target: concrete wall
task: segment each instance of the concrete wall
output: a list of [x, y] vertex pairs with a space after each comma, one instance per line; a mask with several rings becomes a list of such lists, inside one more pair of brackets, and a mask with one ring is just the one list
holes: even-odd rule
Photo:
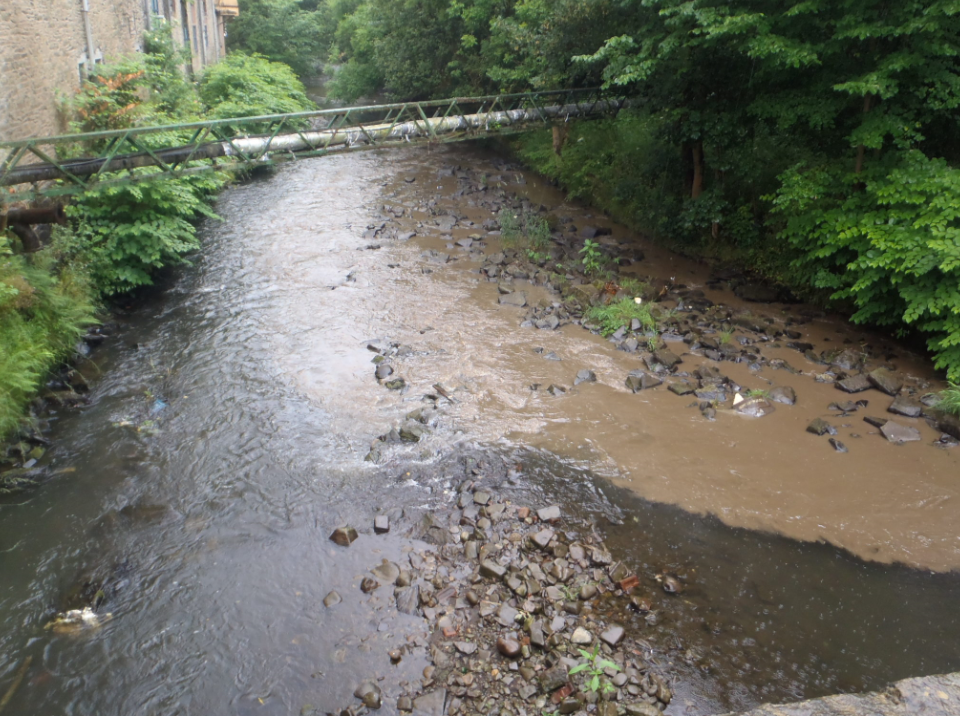
[[[89, 62], [83, 8], [86, 0], [0, 0], [0, 141], [58, 134], [66, 130], [64, 118], [58, 112], [58, 96], [70, 96], [80, 87], [81, 77]], [[182, 44], [189, 44], [192, 52], [192, 70], [197, 73], [207, 64], [215, 63], [225, 55], [224, 18], [217, 12], [215, 0], [87, 0], [94, 63], [141, 51], [143, 34], [159, 16], [167, 18], [173, 26], [174, 37]]]

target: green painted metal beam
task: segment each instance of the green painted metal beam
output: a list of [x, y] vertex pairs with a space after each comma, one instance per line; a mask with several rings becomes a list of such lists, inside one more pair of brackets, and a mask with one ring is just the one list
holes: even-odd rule
[[353, 150], [401, 144], [457, 141], [520, 131], [549, 122], [559, 122], [574, 118], [592, 118], [613, 114], [631, 103], [626, 98], [596, 88], [462, 98], [330, 109], [287, 114], [237, 118], [0, 142], [0, 188], [0, 204], [81, 193], [91, 188], [143, 182], [232, 167], [241, 168]]

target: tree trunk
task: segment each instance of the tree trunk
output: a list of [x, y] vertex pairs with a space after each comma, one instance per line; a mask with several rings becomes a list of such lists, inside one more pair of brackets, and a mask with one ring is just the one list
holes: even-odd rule
[[568, 125], [564, 123], [565, 124], [554, 124], [552, 128], [553, 144], [553, 150], [558, 157], [562, 156], [562, 151], [567, 139], [568, 131]]
[[703, 155], [703, 146], [702, 141], [696, 141], [692, 147], [693, 173], [693, 181], [691, 191], [691, 198], [696, 199], [703, 193], [704, 186]]

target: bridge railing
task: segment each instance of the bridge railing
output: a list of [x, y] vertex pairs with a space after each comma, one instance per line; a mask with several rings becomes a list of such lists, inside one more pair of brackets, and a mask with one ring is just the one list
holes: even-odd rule
[[531, 124], [561, 121], [574, 117], [592, 117], [618, 111], [629, 102], [615, 93], [593, 88], [468, 97], [327, 109], [286, 114], [234, 118], [0, 142], [0, 188], [0, 204], [80, 193], [91, 188], [165, 178], [238, 166], [250, 166], [398, 143], [453, 141], [471, 137], [525, 131]]

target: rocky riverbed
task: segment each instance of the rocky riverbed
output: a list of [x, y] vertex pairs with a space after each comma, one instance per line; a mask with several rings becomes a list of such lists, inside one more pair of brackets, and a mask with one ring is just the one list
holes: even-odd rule
[[[347, 704], [341, 714], [380, 709], [384, 699], [395, 700], [397, 710], [435, 716], [454, 714], [598, 713], [604, 716], [650, 716], [663, 710], [672, 699], [667, 670], [647, 660], [655, 655], [634, 624], [657, 621], [656, 605], [630, 566], [615, 560], [591, 525], [566, 518], [560, 506], [522, 507], [498, 496], [481, 474], [456, 486], [457, 505], [429, 513], [411, 527], [391, 527], [391, 522], [404, 523], [401, 509], [375, 518], [372, 531], [381, 535], [398, 528], [429, 547], [409, 550], [400, 564], [387, 560], [372, 566], [357, 588], [381, 612], [397, 611], [424, 617], [430, 637], [398, 643], [386, 653], [392, 663], [400, 663], [411, 648], [426, 647], [430, 662], [419, 681], [393, 684], [377, 673], [359, 683], [354, 695], [363, 706]], [[346, 549], [358, 536], [352, 525], [335, 529], [330, 539]], [[684, 586], [676, 575], [661, 575], [664, 592], [679, 594]], [[344, 596], [333, 590], [324, 599], [325, 607], [336, 610]]]
[[[683, 262], [578, 205], [496, 155], [463, 147], [346, 156], [302, 163], [225, 192], [198, 263], [108, 329], [114, 335], [77, 366], [89, 388], [78, 407], [49, 404], [50, 444], [31, 469], [50, 486], [2, 498], [0, 682], [17, 685], [10, 712], [308, 714], [367, 710], [526, 713], [704, 714], [842, 691], [865, 691], [906, 675], [950, 670], [960, 662], [956, 577], [889, 564], [896, 561], [946, 570], [957, 560], [950, 481], [957, 458], [927, 404], [940, 385], [923, 360], [882, 337], [866, 334], [746, 278]], [[505, 238], [504, 211], [547, 225], [547, 242], [535, 248]], [[653, 321], [602, 326], [589, 310], [619, 300], [645, 307]], [[890, 442], [887, 424], [919, 430], [920, 441]], [[587, 246], [607, 275], [601, 281], [578, 264]]]

